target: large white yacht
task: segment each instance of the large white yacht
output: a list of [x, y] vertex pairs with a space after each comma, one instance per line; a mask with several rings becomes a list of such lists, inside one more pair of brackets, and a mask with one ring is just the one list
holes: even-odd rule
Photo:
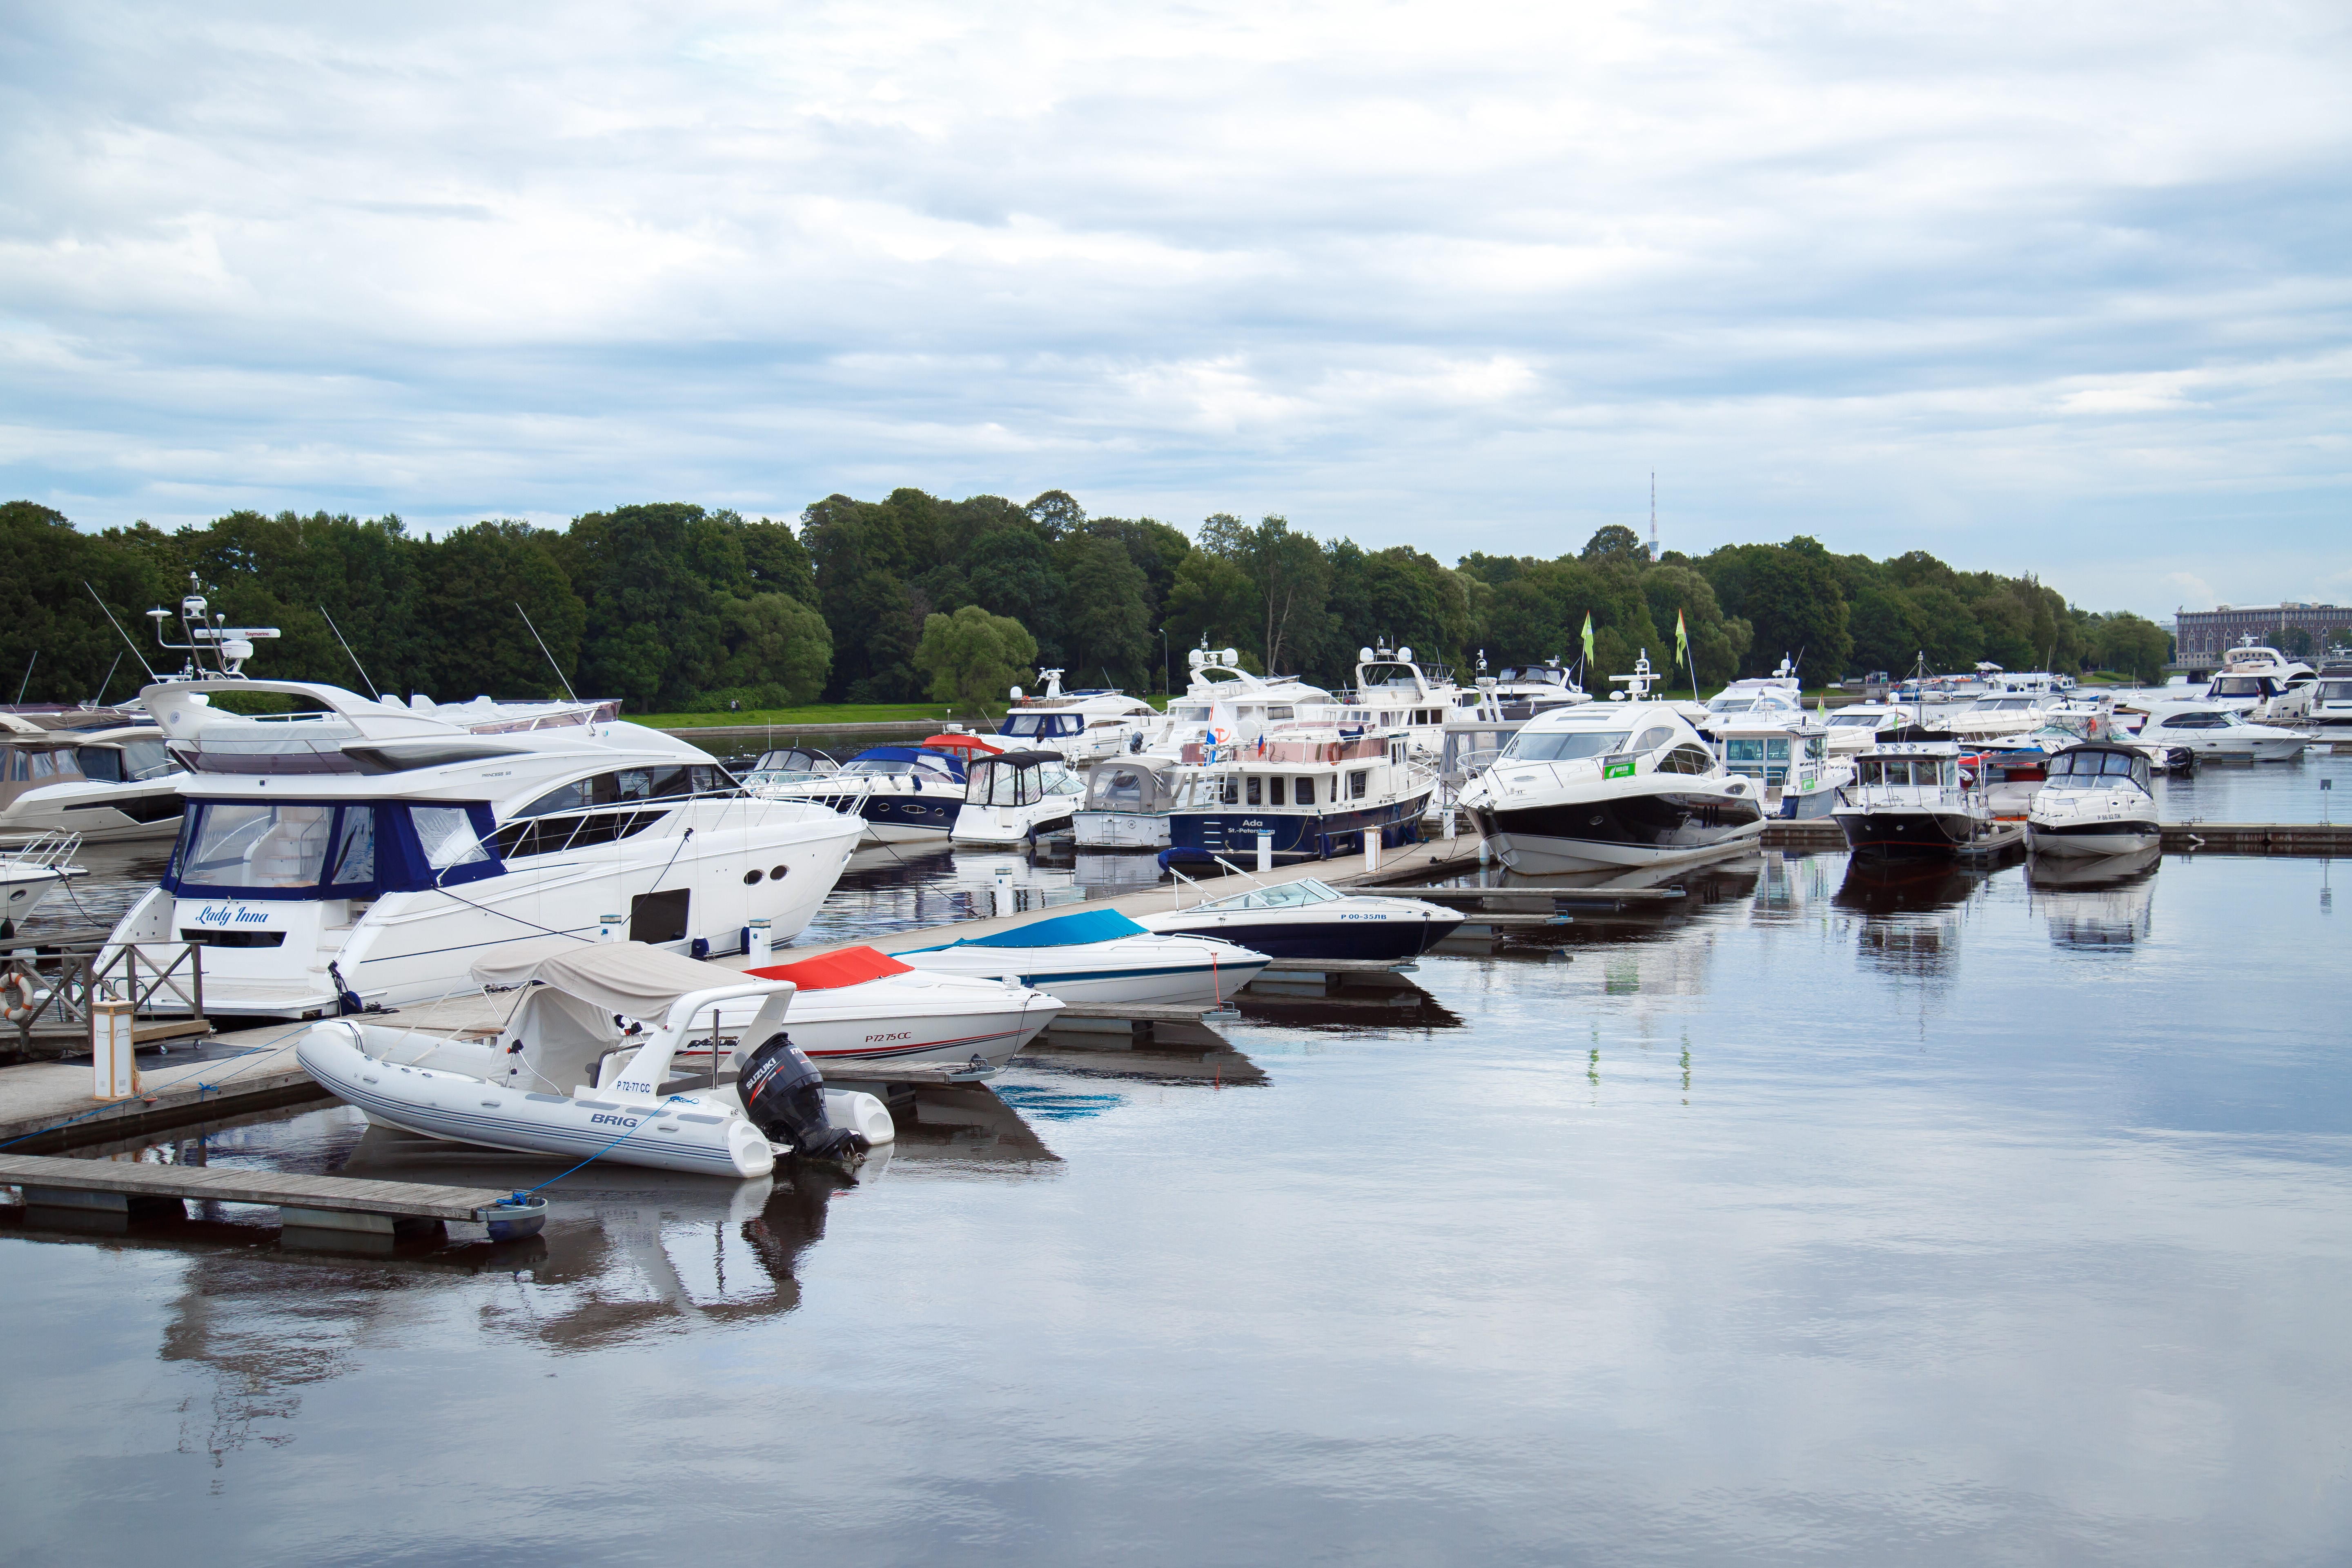
[[100, 719], [94, 728], [56, 728], [0, 737], [0, 842], [13, 842], [49, 833], [69, 833], [90, 844], [173, 837], [181, 825], [180, 773], [153, 725]]
[[[663, 732], [610, 720], [596, 704], [451, 705], [372, 700], [333, 686], [223, 677], [155, 684], [142, 694], [185, 777], [185, 819], [163, 879], [118, 922], [110, 944], [188, 942], [205, 945], [205, 1008], [215, 1016], [302, 1016], [433, 999], [466, 984], [467, 967], [515, 942], [559, 934], [587, 941], [615, 934], [695, 956], [742, 950], [751, 920], [766, 920], [777, 942], [799, 933], [834, 885], [863, 827], [860, 819], [809, 802], [760, 800], [742, 793], [706, 752]], [[242, 692], [295, 699], [306, 711], [243, 716], [215, 701]]]
[[947, 843], [958, 824], [965, 789], [965, 756], [995, 749], [967, 735], [941, 734], [916, 746], [889, 745], [868, 748], [844, 763], [801, 748], [763, 753], [743, 782], [746, 791], [763, 799], [808, 801], [863, 817], [866, 839], [882, 843]]
[[1533, 665], [1504, 666], [1488, 676], [1482, 652], [1475, 694], [1465, 693], [1458, 700], [1458, 706], [1469, 706], [1494, 719], [1508, 722], [1520, 722], [1551, 708], [1579, 705], [1592, 700], [1570, 670], [1553, 659]]
[[1784, 656], [1772, 676], [1736, 679], [1706, 702], [1706, 717], [1698, 721], [1709, 729], [1717, 728], [1719, 721], [1769, 719], [1793, 721], [1803, 719], [1805, 711], [1799, 678], [1790, 660]]
[[2250, 721], [2236, 709], [2225, 703], [2205, 700], [2155, 704], [2137, 737], [2142, 743], [2188, 750], [2200, 760], [2289, 761], [2300, 755], [2310, 742], [2310, 737], [2299, 731]]
[[1020, 687], [1011, 689], [1012, 704], [996, 731], [1005, 749], [1053, 748], [1067, 761], [1080, 763], [1128, 751], [1132, 741], [1158, 723], [1160, 716], [1148, 701], [1108, 689], [1065, 692], [1060, 684], [1063, 669], [1050, 668], [1040, 672], [1046, 684], [1045, 691], [1025, 696]]
[[1628, 683], [1633, 695], [1612, 694], [1612, 701], [1555, 710], [1528, 721], [1492, 766], [1465, 785], [1460, 797], [1480, 834], [1511, 870], [1538, 874], [1655, 865], [1700, 858], [1760, 837], [1765, 824], [1760, 782], [1731, 773], [1676, 706], [1650, 700], [1645, 659], [1634, 677], [1612, 678]]
[[1390, 846], [1412, 834], [1436, 787], [1436, 770], [1413, 752], [1408, 730], [1388, 731], [1304, 720], [1275, 728], [1232, 757], [1207, 767], [1187, 802], [1171, 808], [1170, 857], [1183, 860], [1255, 855], [1259, 835], [1268, 835], [1273, 856], [1326, 858], [1361, 847], [1369, 838]]
[[2222, 669], [2213, 677], [2205, 692], [2206, 700], [2225, 703], [2256, 723], [2294, 724], [2309, 720], [2319, 676], [2311, 665], [2289, 658], [2275, 648], [2256, 645], [2250, 635], [2244, 643], [2229, 650]]

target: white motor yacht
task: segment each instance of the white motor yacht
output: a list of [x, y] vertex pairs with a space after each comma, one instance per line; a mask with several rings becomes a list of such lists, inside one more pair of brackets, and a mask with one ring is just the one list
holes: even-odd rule
[[1042, 693], [1025, 696], [1018, 686], [1011, 689], [1012, 704], [996, 731], [1002, 749], [1053, 749], [1069, 762], [1081, 763], [1129, 750], [1130, 743], [1158, 724], [1161, 716], [1146, 700], [1108, 689], [1064, 692], [1060, 683], [1062, 669], [1046, 669], [1040, 672], [1047, 686]]
[[746, 972], [758, 977], [792, 982], [798, 987], [787, 1022], [793, 1043], [819, 1064], [845, 1061], [934, 1062], [1001, 1068], [1063, 1010], [1065, 1002], [1040, 990], [992, 978], [925, 972], [869, 947], [857, 946], [785, 964], [756, 967]]
[[[816, 1071], [785, 1037], [793, 984], [750, 976], [635, 943], [540, 939], [477, 963], [477, 983], [526, 992], [507, 1023], [491, 1037], [450, 1037], [352, 1017], [318, 1022], [297, 1046], [297, 1060], [319, 1085], [362, 1110], [370, 1121], [450, 1141], [513, 1151], [737, 1177], [766, 1175], [781, 1152], [833, 1160], [855, 1156], [894, 1135], [887, 1111], [872, 1095], [818, 1088]], [[762, 1043], [737, 1053], [740, 1077], [732, 1084], [672, 1082], [675, 1061], [698, 1033], [716, 1037], [719, 1010], [730, 1003], [754, 1013], [742, 1039]], [[645, 1021], [625, 1034], [617, 1016]]]
[[58, 727], [0, 737], [0, 841], [14, 841], [52, 832], [72, 833], [88, 844], [173, 837], [179, 829], [182, 805], [177, 787], [181, 776], [154, 725], [100, 720], [94, 728]]
[[1959, 744], [1951, 741], [1886, 742], [1857, 756], [1855, 782], [1845, 788], [1832, 814], [1856, 856], [1906, 858], [1948, 858], [1985, 838], [1992, 831], [1993, 813], [1982, 789], [1963, 778]]
[[1631, 679], [1634, 698], [1556, 710], [1529, 720], [1490, 768], [1465, 785], [1460, 797], [1481, 836], [1515, 872], [1548, 873], [1657, 865], [1702, 858], [1761, 836], [1766, 822], [1759, 782], [1731, 773], [1676, 706], [1647, 700], [1646, 658]]
[[2073, 746], [2050, 755], [2045, 766], [2045, 782], [2031, 799], [2028, 816], [2028, 842], [2036, 855], [2108, 856], [2131, 854], [2161, 845], [2157, 805], [2151, 793], [2149, 760], [2138, 747], [2100, 742]]
[[1003, 846], [1032, 841], [1043, 831], [1066, 824], [1085, 797], [1086, 783], [1069, 772], [1060, 752], [1050, 751], [1012, 751], [987, 754], [973, 753], [965, 763], [965, 788], [949, 837], [958, 845]]
[[1436, 787], [1436, 771], [1411, 752], [1410, 731], [1402, 727], [1386, 731], [1305, 720], [1271, 729], [1255, 743], [1236, 747], [1237, 755], [1209, 766], [1189, 801], [1171, 808], [1170, 858], [1254, 858], [1261, 834], [1276, 858], [1324, 858], [1360, 848], [1369, 837], [1391, 846], [1413, 835]]
[[[809, 752], [768, 753], [743, 784], [747, 791], [762, 799], [809, 802], [861, 817], [868, 840], [883, 843], [948, 843], [961, 817], [966, 781], [965, 759], [971, 748], [991, 749], [972, 736], [937, 736], [919, 746], [887, 745], [866, 749], [844, 763], [821, 767]], [[769, 766], [770, 756], [779, 758], [777, 766]]]
[[1833, 755], [1850, 756], [1920, 724], [1916, 709], [1889, 701], [1854, 703], [1830, 711], [1826, 721], [1829, 752]]
[[2340, 734], [2352, 730], [2352, 663], [2330, 663], [2322, 668], [2313, 689], [2309, 715], [2310, 721], [2321, 731]]
[[1806, 714], [1801, 685], [1792, 662], [1784, 657], [1771, 676], [1736, 679], [1705, 703], [1705, 718], [1692, 717], [1704, 728], [1719, 733], [1722, 724], [1732, 720], [1801, 721]]
[[0, 851], [0, 921], [12, 921], [34, 913], [48, 895], [72, 879], [87, 875], [87, 868], [69, 864], [79, 842], [72, 834], [51, 833], [37, 836], [18, 848]]
[[1988, 741], [2038, 730], [2044, 724], [2055, 697], [2027, 692], [1999, 690], [1981, 696], [1965, 709], [1946, 714], [1939, 722], [1941, 728], [1956, 736], [1971, 741]]
[[1270, 955], [1213, 938], [1155, 933], [1113, 910], [1092, 910], [1054, 916], [994, 934], [928, 948], [898, 951], [890, 956], [917, 969], [939, 973], [1009, 979], [1076, 1005], [1203, 1006], [1223, 1005], [1271, 962]]
[[2243, 643], [2228, 650], [2222, 669], [2212, 678], [2204, 693], [2205, 700], [2230, 705], [2252, 722], [2295, 726], [2310, 720], [2319, 677], [2311, 665], [2289, 658], [2275, 648], [2256, 645], [2250, 634]]
[[1413, 648], [1377, 647], [1360, 647], [1354, 689], [1339, 693], [1330, 707], [1299, 710], [1298, 718], [1383, 732], [1406, 731], [1410, 745], [1436, 757], [1443, 746], [1444, 720], [1449, 710], [1480, 700], [1476, 688], [1463, 689], [1454, 682], [1450, 666], [1415, 659]]
[[1254, 888], [1171, 910], [1143, 914], [1138, 922], [1154, 932], [1215, 937], [1274, 957], [1391, 962], [1415, 958], [1431, 951], [1466, 920], [1463, 911], [1419, 900], [1363, 894], [1345, 895], [1311, 878]]
[[1482, 653], [1475, 693], [1464, 693], [1457, 700], [1457, 708], [1473, 708], [1495, 720], [1516, 724], [1555, 707], [1574, 706], [1591, 701], [1593, 698], [1580, 686], [1572, 671], [1554, 660], [1532, 665], [1505, 666], [1487, 675]]
[[1774, 707], [1761, 707], [1748, 715], [1727, 715], [1708, 724], [1701, 733], [1712, 741], [1727, 772], [1754, 780], [1760, 788], [1767, 815], [1784, 819], [1826, 818], [1835, 804], [1839, 788], [1852, 780], [1855, 773], [1851, 758], [1831, 753], [1832, 731], [1798, 715], [1791, 717]]
[[[445, 708], [372, 700], [339, 688], [301, 682], [199, 679], [149, 687], [144, 695], [176, 759], [187, 766], [185, 820], [162, 881], [118, 922], [110, 944], [187, 942], [205, 945], [205, 1005], [214, 1015], [296, 1016], [427, 1000], [446, 994], [485, 954], [551, 933], [587, 938], [622, 926], [632, 939], [698, 954], [741, 951], [751, 920], [766, 919], [779, 942], [799, 933], [833, 887], [863, 827], [859, 819], [809, 802], [761, 800], [743, 794], [706, 752], [658, 731], [601, 720], [584, 704], [561, 714], [478, 702]], [[298, 699], [308, 710], [244, 717], [215, 701], [245, 691]]]
[[2154, 704], [2137, 738], [2141, 743], [2186, 750], [2200, 760], [2291, 761], [2301, 754], [2312, 739], [2300, 731], [2252, 721], [2232, 707], [2210, 701], [2185, 701]]

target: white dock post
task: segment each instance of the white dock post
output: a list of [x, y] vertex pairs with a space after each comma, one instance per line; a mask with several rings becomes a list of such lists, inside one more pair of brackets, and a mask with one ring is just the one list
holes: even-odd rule
[[1380, 862], [1380, 829], [1366, 829], [1362, 835], [1364, 870], [1366, 874], [1377, 872]]
[[751, 961], [747, 967], [765, 966], [770, 961], [772, 952], [771, 921], [767, 919], [755, 919], [749, 921], [745, 953]]
[[135, 1060], [134, 1004], [128, 1000], [100, 999], [91, 1006], [94, 1098], [102, 1100], [122, 1100], [141, 1092]]
[[1000, 863], [995, 868], [993, 882], [993, 911], [998, 918], [1009, 917], [1015, 912], [1015, 893], [1011, 865]]
[[616, 942], [622, 940], [621, 934], [623, 917], [617, 914], [600, 915], [600, 926], [599, 940], [603, 942]]
[[1262, 873], [1273, 870], [1273, 843], [1274, 836], [1271, 831], [1261, 831], [1256, 834], [1256, 870]]
[[1457, 837], [1457, 820], [1456, 808], [1449, 805], [1444, 810], [1443, 821], [1444, 825], [1443, 831], [1444, 838], [1449, 844]]

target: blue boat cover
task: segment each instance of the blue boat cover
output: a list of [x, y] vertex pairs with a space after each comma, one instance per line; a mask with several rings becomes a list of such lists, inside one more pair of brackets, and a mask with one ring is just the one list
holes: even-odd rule
[[1084, 910], [1039, 921], [990, 936], [964, 939], [947, 946], [978, 945], [1000, 948], [1036, 948], [1090, 943], [1150, 933], [1138, 923], [1114, 910]]

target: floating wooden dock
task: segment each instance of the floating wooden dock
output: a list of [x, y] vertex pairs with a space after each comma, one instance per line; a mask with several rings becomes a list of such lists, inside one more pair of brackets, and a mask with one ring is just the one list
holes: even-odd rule
[[2192, 823], [2162, 825], [2162, 847], [2166, 851], [2330, 857], [2352, 853], [2352, 824], [2252, 824]]
[[546, 1217], [546, 1200], [534, 1198], [521, 1205], [508, 1203], [508, 1191], [347, 1178], [241, 1168], [145, 1163], [0, 1153], [0, 1181], [20, 1186], [27, 1206], [128, 1216], [176, 1210], [186, 1200], [274, 1205], [288, 1229], [349, 1232], [388, 1237], [444, 1222], [475, 1222], [490, 1226], [494, 1239], [512, 1239], [538, 1232]]

